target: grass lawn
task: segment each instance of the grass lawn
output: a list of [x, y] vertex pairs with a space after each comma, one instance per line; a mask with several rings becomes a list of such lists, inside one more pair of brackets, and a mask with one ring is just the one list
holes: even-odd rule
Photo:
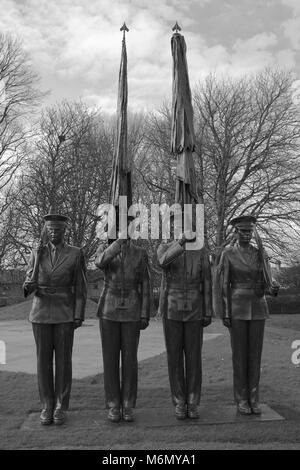
[[[290, 315], [273, 315], [269, 321], [270, 325], [282, 328], [286, 328], [291, 329], [295, 331], [300, 331], [300, 315], [296, 314], [292, 314]], [[300, 339], [300, 335], [298, 335], [299, 340]]]
[[[94, 428], [86, 429], [64, 426], [58, 429], [53, 426], [35, 431], [26, 431], [19, 429], [30, 412], [39, 410], [36, 376], [18, 373], [0, 372], [0, 436], [2, 449], [45, 449], [64, 448], [68, 449], [81, 448], [114, 449], [207, 449], [222, 448], [263, 448], [268, 449], [293, 448], [300, 449], [300, 367], [292, 364], [291, 359], [292, 350], [291, 345], [295, 339], [300, 339], [300, 315], [282, 316], [276, 315], [267, 322], [262, 365], [261, 392], [261, 401], [267, 404], [284, 417], [286, 421], [260, 422], [196, 426], [196, 425], [177, 426], [165, 428], [146, 428], [129, 425], [116, 425], [103, 421], [96, 433]], [[202, 405], [210, 407], [221, 404], [228, 405], [233, 403], [231, 357], [228, 332], [218, 321], [205, 330], [210, 333], [223, 332], [222, 336], [204, 343], [203, 352], [203, 382]], [[160, 406], [172, 408], [170, 396], [165, 352], [155, 357], [141, 362], [139, 368], [139, 388], [137, 405], [138, 409]], [[103, 380], [102, 375], [73, 381], [70, 413], [74, 410], [98, 410], [104, 408]]]

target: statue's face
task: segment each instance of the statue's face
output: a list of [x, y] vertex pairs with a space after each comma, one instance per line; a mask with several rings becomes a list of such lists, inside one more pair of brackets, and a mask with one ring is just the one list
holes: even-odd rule
[[63, 241], [66, 229], [65, 224], [61, 224], [53, 222], [48, 222], [47, 227], [47, 233], [50, 240], [54, 245], [57, 245]]
[[240, 243], [245, 244], [246, 244], [250, 243], [253, 233], [253, 229], [239, 228], [237, 228], [238, 239]]

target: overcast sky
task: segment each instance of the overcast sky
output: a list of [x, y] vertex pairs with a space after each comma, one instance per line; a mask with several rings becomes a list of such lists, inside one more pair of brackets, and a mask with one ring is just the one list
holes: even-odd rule
[[152, 109], [160, 105], [163, 100], [171, 98], [171, 74], [172, 66], [170, 45], [171, 31], [176, 19], [180, 25], [187, 44], [187, 54], [191, 86], [211, 71], [230, 73], [236, 75], [257, 71], [267, 65], [277, 65], [294, 70], [300, 77], [300, 0], [83, 0], [0, 0], [0, 32], [9, 31], [18, 35], [32, 58], [34, 66], [41, 76], [43, 89], [52, 90], [47, 102], [55, 102], [65, 98], [75, 99], [80, 97], [90, 105], [100, 106], [104, 111], [114, 112], [116, 108], [118, 72], [119, 68], [122, 36], [119, 28], [125, 20], [130, 31], [127, 35], [129, 106], [134, 110]]

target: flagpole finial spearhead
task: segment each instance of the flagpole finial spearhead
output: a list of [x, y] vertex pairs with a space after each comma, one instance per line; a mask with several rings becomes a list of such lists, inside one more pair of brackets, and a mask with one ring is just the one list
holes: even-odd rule
[[120, 31], [123, 31], [124, 38], [125, 36], [125, 32], [129, 32], [129, 28], [127, 26], [125, 22], [124, 22], [121, 28], [120, 27]]
[[177, 20], [173, 28], [172, 27], [172, 31], [174, 31], [175, 33], [179, 33], [177, 32], [181, 31], [181, 27], [179, 26]]

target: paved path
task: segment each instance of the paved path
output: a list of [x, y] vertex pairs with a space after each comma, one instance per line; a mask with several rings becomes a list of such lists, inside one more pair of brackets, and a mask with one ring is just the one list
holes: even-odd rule
[[[31, 325], [27, 320], [0, 321], [0, 341], [5, 341], [6, 351], [6, 364], [0, 364], [0, 370], [36, 374], [36, 362], [35, 347]], [[94, 319], [89, 319], [84, 322], [84, 327], [76, 330], [75, 334], [73, 356], [73, 378], [80, 378], [103, 372], [102, 356], [98, 320]], [[141, 332], [140, 342], [138, 356], [139, 361], [152, 357], [161, 353], [165, 350], [162, 325], [160, 321], [152, 320], [148, 328]], [[213, 333], [209, 334], [205, 333], [204, 340], [213, 339], [220, 335]]]

